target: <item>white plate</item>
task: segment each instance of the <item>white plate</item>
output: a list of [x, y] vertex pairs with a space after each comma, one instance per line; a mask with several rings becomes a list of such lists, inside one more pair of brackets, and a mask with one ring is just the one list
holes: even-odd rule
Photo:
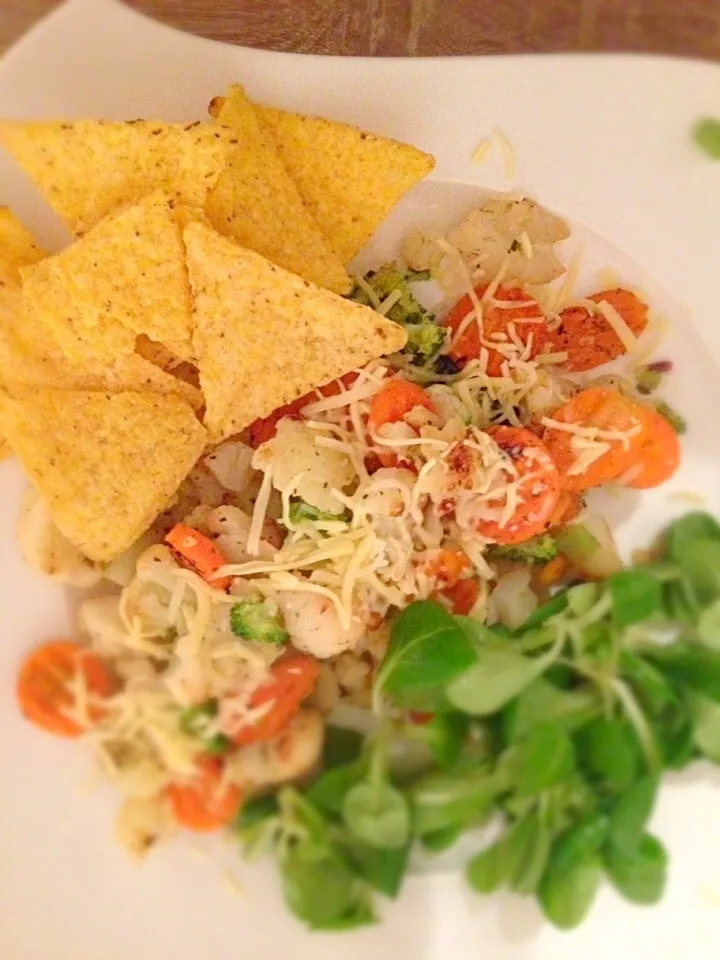
[[[552, 57], [409, 60], [336, 59], [274, 54], [211, 43], [166, 29], [108, 0], [75, 0], [54, 14], [7, 56], [0, 67], [0, 115], [8, 117], [77, 117], [194, 119], [203, 115], [208, 99], [231, 82], [242, 81], [253, 96], [288, 108], [324, 114], [413, 142], [435, 153], [439, 164], [432, 181], [407, 200], [382, 233], [376, 252], [431, 204], [468, 204], [468, 188], [443, 186], [442, 181], [505, 188], [501, 163], [474, 165], [469, 160], [478, 142], [499, 127], [510, 139], [518, 154], [518, 185], [585, 228], [594, 268], [605, 263], [646, 290], [655, 304], [677, 322], [665, 349], [678, 361], [672, 396], [692, 421], [682, 473], [673, 488], [700, 490], [720, 514], [720, 445], [715, 425], [720, 403], [720, 327], [717, 323], [716, 228], [720, 220], [720, 165], [710, 163], [691, 145], [688, 131], [696, 116], [716, 112], [720, 68], [709, 64], [625, 57]], [[717, 783], [704, 767], [673, 780], [665, 791], [654, 825], [671, 850], [671, 880], [664, 904], [651, 910], [626, 906], [607, 889], [580, 931], [564, 936], [543, 923], [534, 904], [509, 897], [475, 898], [452, 871], [410, 879], [400, 902], [386, 909], [384, 925], [353, 935], [307, 936], [282, 908], [272, 869], [246, 867], [229, 845], [209, 844], [245, 888], [239, 896], [227, 891], [215, 861], [185, 842], [154, 854], [142, 868], [131, 867], [112, 839], [113, 795], [103, 788], [87, 792], [85, 761], [73, 747], [42, 736], [18, 719], [12, 687], [19, 659], [38, 639], [67, 630], [69, 599], [32, 575], [20, 563], [12, 532], [22, 480], [14, 463], [0, 468], [0, 600], [4, 634], [0, 647], [0, 945], [1, 960], [218, 960], [272, 960], [290, 950], [295, 960], [373, 959], [490, 960], [623, 960], [642, 951], [658, 960], [720, 957], [720, 825]], [[1, 158], [1, 195], [51, 246], [64, 236], [34, 191], [9, 161]], [[643, 497], [640, 511], [620, 524], [625, 541], [646, 539], [678, 505], [664, 488]]]

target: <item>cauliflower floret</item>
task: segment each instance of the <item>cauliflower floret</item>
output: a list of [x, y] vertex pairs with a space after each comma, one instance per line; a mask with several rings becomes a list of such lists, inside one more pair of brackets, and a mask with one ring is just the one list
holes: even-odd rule
[[91, 587], [100, 580], [102, 574], [101, 567], [85, 556], [64, 536], [53, 521], [45, 504], [34, 488], [29, 488], [22, 501], [18, 531], [18, 537], [22, 556], [33, 569], [50, 579], [77, 587]]
[[562, 275], [566, 270], [554, 251], [554, 245], [569, 236], [569, 230], [564, 222], [530, 199], [508, 199], [498, 195], [489, 199], [480, 207], [469, 212], [459, 225], [447, 234], [447, 241], [460, 255], [448, 250], [439, 235], [414, 234], [407, 238], [403, 247], [404, 255], [412, 269], [429, 269], [448, 294], [457, 295], [464, 292], [467, 284], [463, 263], [475, 282], [492, 281], [507, 260], [504, 283], [529, 284], [546, 284]]
[[344, 650], [354, 648], [367, 631], [364, 625], [359, 619], [354, 619], [348, 629], [343, 629], [335, 605], [328, 597], [315, 593], [288, 590], [278, 592], [275, 597], [284, 619], [284, 625], [293, 646], [300, 651], [321, 659], [336, 655]]
[[252, 477], [251, 466], [253, 451], [251, 447], [239, 441], [228, 441], [215, 448], [203, 461], [205, 466], [210, 470], [222, 487], [237, 494], [241, 494], [245, 492]]
[[341, 513], [345, 506], [330, 492], [333, 488], [342, 490], [356, 479], [356, 473], [349, 458], [345, 453], [316, 445], [317, 433], [301, 421], [285, 418], [279, 422], [276, 436], [259, 447], [255, 453], [252, 464], [253, 468], [265, 471], [272, 468], [273, 485], [280, 492], [298, 475], [303, 475], [292, 494], [322, 511], [332, 513]]
[[93, 649], [103, 656], [108, 657], [117, 657], [126, 650], [127, 631], [120, 616], [119, 609], [120, 596], [116, 595], [91, 598], [82, 602], [78, 614], [78, 625], [81, 632], [89, 637]]
[[129, 798], [123, 802], [116, 821], [115, 834], [118, 841], [134, 859], [140, 860], [156, 842], [173, 831], [174, 823], [169, 800], [163, 794], [149, 798]]
[[415, 474], [405, 468], [379, 468], [358, 492], [360, 496], [360, 507], [373, 516], [396, 517], [401, 516], [409, 509], [411, 493], [417, 478]]
[[[235, 506], [223, 506], [215, 509], [207, 516], [205, 525], [207, 530], [228, 562], [233, 563], [242, 563], [256, 558], [247, 553], [247, 541], [252, 518]], [[277, 538], [277, 525], [272, 521], [265, 520], [263, 528], [258, 557], [271, 559], [279, 545]]]

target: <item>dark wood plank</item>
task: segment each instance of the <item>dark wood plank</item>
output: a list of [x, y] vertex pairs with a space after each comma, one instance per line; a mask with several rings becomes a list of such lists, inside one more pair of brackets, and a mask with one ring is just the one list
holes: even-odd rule
[[[277, 50], [342, 55], [424, 56], [512, 52], [633, 51], [673, 54], [720, 60], [720, 0], [126, 0], [135, 10], [187, 31], [218, 40]], [[0, 0], [0, 51], [6, 48], [45, 13], [55, 7], [57, 0]]]

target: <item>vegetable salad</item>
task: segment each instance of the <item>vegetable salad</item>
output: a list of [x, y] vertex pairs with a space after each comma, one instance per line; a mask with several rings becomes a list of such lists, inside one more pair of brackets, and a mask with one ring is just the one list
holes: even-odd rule
[[[624, 570], [606, 523], [587, 509], [587, 492], [607, 484], [644, 490], [668, 481], [679, 465], [682, 418], [656, 396], [672, 364], [641, 356], [650, 310], [637, 294], [619, 287], [580, 297], [557, 286], [564, 269], [553, 246], [568, 234], [564, 223], [529, 201], [491, 202], [471, 214], [448, 238], [414, 238], [406, 267], [393, 261], [357, 278], [349, 296], [407, 328], [408, 342], [402, 353], [353, 371], [274, 412], [203, 456], [168, 509], [126, 554], [106, 566], [90, 562], [65, 540], [33, 493], [25, 504], [20, 540], [28, 560], [55, 578], [87, 587], [114, 584], [80, 605], [79, 640], [54, 640], [33, 651], [20, 671], [17, 693], [24, 716], [49, 733], [86, 741], [123, 796], [116, 833], [136, 856], [179, 828], [205, 832], [231, 827], [249, 851], [268, 850], [278, 858], [288, 905], [310, 928], [339, 930], [374, 919], [373, 891], [396, 895], [414, 842], [436, 852], [498, 813], [504, 825], [502, 837], [469, 864], [468, 881], [481, 893], [505, 886], [538, 899], [549, 920], [565, 928], [583, 919], [603, 874], [637, 902], [653, 902], [662, 892], [666, 853], [644, 830], [662, 769], [680, 767], [698, 752], [712, 757], [715, 653], [711, 650], [718, 585], [700, 569], [688, 544], [701, 544], [715, 570], [718, 529], [708, 517], [677, 523], [651, 563]], [[355, 664], [362, 679], [353, 699], [373, 712], [375, 730], [368, 738], [332, 725], [321, 687], [330, 681], [343, 701], [340, 665]], [[422, 285], [431, 280], [456, 293], [455, 304], [441, 317], [422, 306]], [[661, 649], [651, 640], [656, 622], [677, 630], [677, 643]]]

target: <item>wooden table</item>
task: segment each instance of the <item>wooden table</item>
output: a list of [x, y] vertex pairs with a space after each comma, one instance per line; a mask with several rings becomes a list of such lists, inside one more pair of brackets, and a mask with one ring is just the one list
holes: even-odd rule
[[[720, 60], [720, 0], [126, 0], [135, 9], [180, 28], [210, 38], [279, 50], [322, 54], [428, 56], [432, 55], [548, 51], [637, 51], [684, 55]], [[0, 52], [57, 4], [57, 0], [0, 0]]]

